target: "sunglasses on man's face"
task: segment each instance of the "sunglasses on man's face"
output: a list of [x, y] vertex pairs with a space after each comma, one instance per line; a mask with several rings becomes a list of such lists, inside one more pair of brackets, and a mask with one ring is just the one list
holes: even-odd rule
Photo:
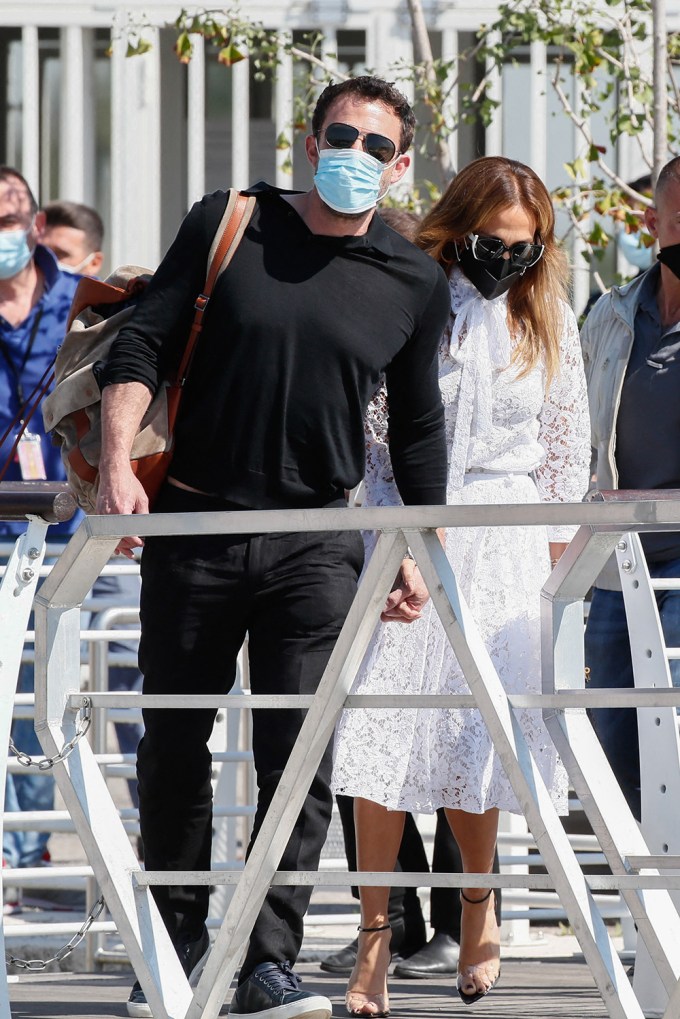
[[384, 164], [390, 163], [396, 154], [396, 146], [388, 137], [375, 133], [363, 133], [353, 126], [339, 122], [331, 124], [321, 132], [325, 137], [326, 144], [331, 148], [350, 149], [359, 137], [362, 141], [364, 151]]
[[493, 260], [502, 258], [507, 251], [510, 256], [511, 265], [522, 268], [528, 268], [536, 264], [543, 255], [544, 247], [543, 243], [535, 243], [522, 241], [510, 246], [505, 245], [501, 238], [476, 234], [469, 234], [467, 239], [474, 257], [479, 260]]

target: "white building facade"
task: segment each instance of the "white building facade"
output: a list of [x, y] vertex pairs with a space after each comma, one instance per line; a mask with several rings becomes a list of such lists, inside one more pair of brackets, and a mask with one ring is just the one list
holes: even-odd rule
[[[300, 139], [291, 151], [277, 149], [276, 140], [291, 124], [295, 86], [295, 62], [283, 54], [275, 82], [258, 82], [248, 59], [227, 68], [217, 63], [214, 50], [194, 36], [194, 55], [188, 66], [180, 63], [172, 50], [177, 35], [172, 26], [183, 5], [155, 0], [2, 0], [0, 7], [0, 161], [20, 168], [43, 202], [61, 197], [96, 206], [107, 226], [107, 267], [129, 262], [155, 268], [186, 210], [204, 192], [265, 179], [284, 187], [308, 187], [311, 180]], [[453, 163], [459, 166], [481, 154], [503, 154], [530, 163], [551, 188], [566, 182], [564, 163], [575, 158], [583, 144], [545, 83], [550, 56], [542, 44], [534, 44], [508, 64], [495, 86], [504, 102], [492, 125], [466, 124], [450, 140]], [[338, 67], [357, 74], [368, 68], [393, 77], [397, 61], [412, 62], [411, 24], [405, 0], [244, 0], [241, 14], [294, 37], [316, 30], [322, 34], [326, 52], [337, 54]], [[479, 26], [494, 20], [495, 5], [444, 0], [423, 0], [434, 52], [448, 59], [469, 47]], [[590, 286], [589, 272], [575, 250], [574, 305], [582, 308]], [[125, 57], [129, 26], [141, 26], [152, 48], [142, 56]], [[616, 157], [618, 171], [629, 180], [646, 169], [636, 164], [632, 147], [620, 146]], [[416, 157], [410, 184], [434, 173]], [[680, 0], [672, 0], [669, 20], [680, 21]]]

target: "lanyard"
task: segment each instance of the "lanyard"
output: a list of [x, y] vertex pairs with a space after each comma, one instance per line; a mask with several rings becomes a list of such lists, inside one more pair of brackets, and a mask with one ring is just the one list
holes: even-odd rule
[[4, 341], [0, 338], [0, 352], [3, 356], [14, 380], [15, 392], [19, 408], [23, 411], [24, 399], [24, 392], [21, 377], [32, 351], [44, 309], [39, 308], [36, 314], [22, 362], [18, 370]]

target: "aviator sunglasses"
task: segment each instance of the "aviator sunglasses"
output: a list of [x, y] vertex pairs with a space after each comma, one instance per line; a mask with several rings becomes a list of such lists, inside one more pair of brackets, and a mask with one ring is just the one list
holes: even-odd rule
[[324, 135], [327, 145], [332, 148], [341, 149], [350, 149], [359, 137], [362, 140], [364, 151], [384, 164], [390, 163], [396, 154], [396, 146], [388, 137], [375, 133], [363, 133], [356, 128], [347, 124], [337, 122], [331, 124], [320, 133]]
[[478, 234], [471, 233], [467, 237], [473, 256], [479, 260], [493, 260], [502, 258], [505, 252], [509, 252], [511, 264], [519, 268], [529, 268], [536, 264], [540, 259], [544, 251], [543, 243], [518, 242], [508, 247], [500, 238], [491, 236], [482, 236]]

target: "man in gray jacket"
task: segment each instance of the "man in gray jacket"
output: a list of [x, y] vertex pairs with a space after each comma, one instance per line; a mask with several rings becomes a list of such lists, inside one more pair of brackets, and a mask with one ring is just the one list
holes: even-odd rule
[[[590, 406], [594, 471], [599, 489], [680, 489], [680, 156], [663, 167], [655, 191], [655, 206], [645, 211], [645, 226], [660, 244], [658, 263], [623, 287], [615, 287], [600, 298], [583, 325], [582, 340]], [[616, 562], [613, 556], [599, 577], [593, 592], [585, 639], [586, 662], [592, 688], [634, 686], [628, 631]], [[635, 817], [641, 818], [639, 749], [636, 710], [607, 708], [592, 711], [594, 727]], [[644, 535], [642, 540], [651, 577], [680, 577], [680, 533], [660, 532]], [[680, 646], [680, 591], [657, 591], [659, 612], [667, 646]], [[674, 686], [680, 686], [680, 660], [670, 664]]]

